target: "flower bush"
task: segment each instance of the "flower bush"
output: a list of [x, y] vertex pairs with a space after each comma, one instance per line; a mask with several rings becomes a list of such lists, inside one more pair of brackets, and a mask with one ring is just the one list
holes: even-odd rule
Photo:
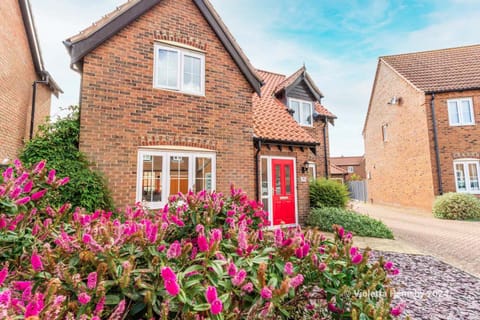
[[[50, 191], [63, 185], [68, 179], [51, 180], [43, 162], [27, 172], [18, 161], [15, 166], [4, 171], [0, 187], [0, 266], [0, 319], [9, 319], [195, 319], [393, 319], [401, 313], [400, 307], [390, 306], [393, 296], [390, 278], [399, 272], [390, 261], [371, 261], [369, 250], [361, 251], [353, 246], [351, 234], [336, 226], [334, 240], [329, 240], [316, 231], [303, 232], [298, 228], [266, 230], [265, 214], [258, 203], [248, 200], [244, 193], [233, 188], [229, 196], [204, 192], [174, 196], [162, 210], [151, 212], [137, 205], [120, 214], [99, 210], [89, 213], [77, 208], [72, 213], [68, 203], [55, 208], [42, 201]], [[375, 291], [382, 294], [362, 294]]]
[[480, 200], [471, 194], [459, 193], [447, 193], [437, 197], [435, 200], [433, 207], [433, 213], [435, 217], [444, 219], [461, 220], [476, 219], [480, 219]]

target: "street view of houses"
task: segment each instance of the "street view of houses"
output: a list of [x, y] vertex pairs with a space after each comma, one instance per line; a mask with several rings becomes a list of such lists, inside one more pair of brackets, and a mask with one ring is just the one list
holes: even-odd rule
[[[413, 21], [442, 16], [451, 3], [439, 7], [407, 2], [394, 10], [399, 14], [420, 16], [400, 30], [389, 10], [391, 3], [369, 7], [370, 18], [358, 23], [368, 4], [356, 5], [277, 2], [194, 0], [140, 0], [78, 1], [0, 0], [0, 314], [0, 319], [465, 319], [480, 320], [480, 140], [480, 39], [474, 36], [461, 43], [445, 40], [429, 47], [428, 36], [402, 51], [389, 51], [372, 38], [383, 39], [395, 49], [389, 35], [418, 36], [443, 22], [425, 26]], [[478, 4], [466, 2], [461, 9], [478, 14]], [[455, 35], [464, 33], [462, 24], [449, 26]], [[465, 20], [480, 21], [478, 16], [468, 14]]]

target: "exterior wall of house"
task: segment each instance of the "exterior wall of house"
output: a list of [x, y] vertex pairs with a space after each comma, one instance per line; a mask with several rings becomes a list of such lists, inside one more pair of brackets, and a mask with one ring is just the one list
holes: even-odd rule
[[359, 176], [362, 180], [366, 179], [365, 163], [365, 159], [364, 159], [360, 161], [360, 163], [340, 164], [337, 163], [333, 160], [329, 160], [331, 161], [337, 166], [343, 169], [348, 172], [348, 167], [353, 167], [353, 173], [348, 173], [344, 176], [346, 181], [350, 180], [353, 174]]
[[[370, 202], [414, 207], [431, 210], [434, 192], [427, 119], [429, 105], [425, 104], [425, 95], [414, 88], [389, 67], [380, 61], [372, 95], [370, 108], [364, 132], [366, 168], [367, 177], [369, 173], [371, 178], [367, 180]], [[401, 97], [401, 103], [394, 105], [386, 104], [394, 96]], [[382, 126], [386, 126], [387, 139], [383, 142]]]
[[[137, 151], [143, 146], [156, 147], [164, 145], [175, 145], [197, 147], [216, 151], [216, 190], [228, 193], [231, 182], [246, 191], [250, 197], [254, 197], [255, 173], [253, 134], [252, 88], [193, 2], [188, 0], [164, 0], [84, 58], [81, 99], [81, 125], [80, 148], [108, 179], [116, 205], [121, 206], [134, 203], [136, 195], [137, 163]], [[154, 42], [154, 32], [166, 32], [206, 43], [205, 62], [205, 97], [153, 88]]]
[[[461, 159], [471, 159], [480, 160], [480, 145], [479, 141], [480, 133], [480, 90], [470, 90], [470, 91], [439, 93], [435, 95], [434, 103], [437, 123], [438, 141], [440, 153], [440, 164], [443, 188], [443, 192], [456, 192], [455, 176], [454, 171], [454, 160]], [[450, 126], [449, 122], [447, 100], [456, 98], [472, 98], [475, 123], [475, 125], [457, 126]], [[428, 122], [431, 151], [432, 173], [434, 184], [435, 195], [439, 194], [436, 162], [433, 139], [432, 115], [430, 109], [431, 95], [426, 95], [425, 99], [425, 103], [428, 108]]]
[[[0, 46], [0, 134], [2, 141], [0, 145], [0, 163], [4, 158], [14, 159], [22, 148], [24, 139], [29, 137], [31, 108], [32, 84], [37, 78], [19, 5], [17, 0], [1, 0], [0, 5]], [[44, 85], [38, 85], [36, 101], [37, 105], [35, 119], [35, 126], [45, 120], [45, 116], [49, 115], [51, 94], [49, 89]]]

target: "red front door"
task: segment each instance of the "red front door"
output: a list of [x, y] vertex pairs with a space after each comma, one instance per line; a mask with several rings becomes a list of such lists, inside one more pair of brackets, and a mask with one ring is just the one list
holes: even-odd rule
[[288, 224], [295, 224], [295, 199], [294, 176], [294, 160], [274, 159], [272, 161], [272, 176], [273, 198], [273, 225]]

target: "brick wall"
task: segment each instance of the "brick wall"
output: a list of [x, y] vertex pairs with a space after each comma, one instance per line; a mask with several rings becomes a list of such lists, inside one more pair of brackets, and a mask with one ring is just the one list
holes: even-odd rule
[[[479, 141], [480, 133], [480, 90], [472, 90], [474, 91], [453, 92], [436, 94], [434, 101], [437, 123], [438, 137], [438, 141], [440, 153], [440, 163], [443, 187], [444, 192], [456, 192], [453, 160], [458, 159], [480, 159], [480, 145]], [[457, 98], [472, 98], [474, 114], [476, 125], [460, 126], [449, 126], [447, 100]], [[435, 194], [439, 195], [435, 154], [433, 144], [433, 131], [430, 108], [431, 95], [426, 95], [425, 103], [428, 107], [428, 118], [429, 134], [432, 147], [431, 151], [432, 175], [434, 178], [434, 186]]]
[[[17, 0], [1, 0], [0, 5], [0, 128], [0, 136], [2, 141], [0, 145], [0, 163], [4, 158], [14, 159], [22, 147], [24, 139], [29, 137], [31, 108], [32, 82], [37, 79], [19, 5]], [[51, 95], [49, 89], [43, 85], [39, 85], [37, 92], [37, 111], [35, 124], [38, 125], [50, 112], [50, 103]]]
[[[415, 89], [390, 68], [381, 62], [377, 71], [376, 82], [374, 86], [369, 113], [364, 133], [366, 166], [366, 172], [371, 174], [371, 179], [367, 180], [369, 197], [372, 202], [422, 208], [427, 210], [431, 209], [434, 193], [431, 158], [430, 154], [431, 144], [428, 133], [427, 115], [429, 106], [425, 102], [425, 97], [423, 93]], [[386, 103], [394, 96], [401, 97], [401, 103], [397, 105], [390, 105]], [[383, 143], [382, 125], [387, 125], [387, 141]]]
[[[81, 100], [81, 125], [80, 148], [107, 177], [117, 207], [135, 202], [137, 159], [137, 149], [143, 145], [152, 145], [152, 141], [191, 146], [209, 146], [217, 151], [217, 191], [227, 192], [231, 183], [246, 190], [250, 197], [254, 197], [255, 176], [254, 164], [252, 104], [252, 88], [192, 1], [182, 0], [164, 0], [84, 58]], [[195, 39], [206, 44], [205, 63], [206, 84], [205, 97], [201, 97], [153, 88], [153, 51], [155, 35], [166, 31]]]

